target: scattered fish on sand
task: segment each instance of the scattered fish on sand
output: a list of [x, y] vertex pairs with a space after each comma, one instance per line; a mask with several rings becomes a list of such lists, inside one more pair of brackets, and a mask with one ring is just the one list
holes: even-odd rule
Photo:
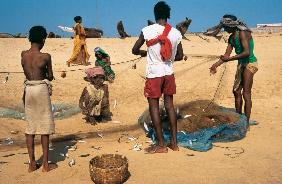
[[117, 124], [121, 124], [122, 122], [115, 120], [114, 121], [110, 121], [110, 123]]
[[7, 73], [7, 74], [3, 83], [5, 83], [3, 84], [7, 83], [7, 82], [9, 78], [9, 74], [11, 73]]
[[117, 105], [117, 100], [115, 98], [114, 102], [113, 109], [115, 109]]
[[151, 144], [154, 142], [151, 140], [148, 140], [144, 142]]
[[12, 145], [14, 142], [12, 138], [7, 138], [2, 142], [6, 145]]
[[133, 137], [128, 137], [128, 140], [133, 141], [137, 140], [139, 138]]
[[138, 143], [134, 145], [132, 149], [129, 150], [137, 151], [141, 151], [142, 150], [141, 146], [142, 148], [142, 144], [138, 144]]
[[9, 132], [12, 134], [18, 134], [20, 132], [18, 131], [13, 131], [13, 130]]
[[100, 138], [104, 138], [102, 133], [97, 133], [97, 134]]
[[96, 150], [101, 150], [102, 147], [98, 146], [92, 146], [90, 147]]
[[133, 136], [129, 136], [129, 134], [128, 133], [124, 133], [119, 137], [118, 142], [120, 143], [126, 141], [124, 142], [129, 143], [129, 141], [135, 141], [139, 138], [137, 138]]
[[72, 159], [68, 162], [69, 167], [71, 167], [75, 165], [75, 161], [76, 160]]
[[74, 151], [78, 148], [77, 147], [75, 144], [73, 147], [72, 145], [69, 149], [68, 147], [68, 151]]
[[189, 114], [188, 114], [183, 117], [186, 118], [193, 116]]

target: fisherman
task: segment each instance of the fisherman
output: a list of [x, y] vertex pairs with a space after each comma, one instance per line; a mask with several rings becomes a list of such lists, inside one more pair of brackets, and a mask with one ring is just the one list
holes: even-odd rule
[[[210, 67], [210, 72], [215, 75], [217, 67], [228, 61], [238, 60], [237, 70], [236, 74], [233, 88], [233, 92], [235, 99], [235, 107], [237, 113], [242, 114], [242, 110], [243, 100], [244, 98], [244, 112], [247, 118], [247, 129], [249, 129], [249, 124], [251, 113], [252, 104], [251, 95], [251, 91], [253, 83], [253, 79], [254, 75], [258, 70], [258, 66], [257, 59], [254, 54], [254, 43], [251, 31], [243, 22], [233, 15], [224, 15], [221, 20], [219, 26], [215, 26], [216, 29], [220, 28], [224, 28], [225, 31], [231, 34], [228, 39], [228, 43], [225, 54], [220, 56], [219, 60]], [[232, 52], [233, 48], [235, 48], [236, 56], [230, 56]]]
[[55, 133], [55, 127], [51, 105], [51, 101], [50, 97], [52, 93], [51, 85], [50, 81], [54, 80], [53, 76], [51, 54], [39, 52], [44, 46], [47, 35], [46, 29], [41, 26], [35, 26], [30, 29], [29, 34], [29, 40], [31, 43], [31, 49], [21, 52], [21, 62], [24, 72], [26, 79], [24, 83], [25, 86], [24, 91], [23, 99], [25, 110], [26, 119], [28, 123], [25, 133], [26, 135], [26, 142], [30, 161], [29, 165], [28, 172], [32, 172], [39, 168], [35, 160], [34, 151], [34, 139], [35, 135], [41, 135], [41, 142], [43, 151], [42, 170], [43, 172], [47, 172], [58, 167], [56, 164], [49, 164], [48, 161], [49, 139], [49, 135]]
[[[163, 1], [159, 1], [154, 8], [154, 13], [156, 22], [157, 23], [143, 28], [139, 37], [132, 49], [132, 53], [136, 55], [147, 56], [146, 79], [144, 91], [144, 94], [148, 101], [150, 114], [157, 137], [157, 144], [147, 149], [148, 153], [164, 153], [168, 152], [167, 146], [164, 141], [162, 130], [162, 126], [160, 118], [159, 103], [159, 99], [164, 93], [164, 105], [169, 118], [170, 123], [171, 139], [168, 147], [174, 151], [178, 151], [177, 140], [176, 136], [177, 132], [176, 115], [173, 103], [173, 95], [176, 94], [176, 87], [173, 69], [172, 61], [179, 61], [183, 59], [183, 51], [181, 42], [182, 36], [178, 30], [170, 26], [167, 21], [170, 17], [170, 7]], [[145, 42], [148, 47], [146, 51], [140, 49]]]
[[109, 95], [108, 86], [104, 83], [105, 77], [104, 70], [100, 67], [93, 67], [95, 68], [90, 68], [86, 70], [86, 75], [85, 80], [89, 82], [89, 83], [84, 89], [79, 100], [79, 106], [82, 110], [82, 114], [85, 115], [85, 119], [87, 123], [95, 124], [99, 122], [111, 121], [111, 117], [112, 113], [110, 112]]
[[111, 68], [111, 63], [109, 54], [107, 54], [104, 50], [99, 47], [96, 47], [94, 50], [96, 58], [95, 65], [103, 68], [105, 73], [105, 80], [110, 81], [108, 82], [113, 83], [115, 78], [115, 74], [113, 70]]

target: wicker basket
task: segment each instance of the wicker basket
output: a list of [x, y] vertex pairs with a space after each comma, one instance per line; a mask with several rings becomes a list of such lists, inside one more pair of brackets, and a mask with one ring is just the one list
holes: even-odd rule
[[128, 162], [127, 158], [117, 154], [103, 154], [103, 155], [95, 157], [90, 160], [89, 168], [90, 172], [90, 176], [92, 180], [95, 184], [119, 184], [123, 183], [127, 180], [129, 176], [128, 167]]

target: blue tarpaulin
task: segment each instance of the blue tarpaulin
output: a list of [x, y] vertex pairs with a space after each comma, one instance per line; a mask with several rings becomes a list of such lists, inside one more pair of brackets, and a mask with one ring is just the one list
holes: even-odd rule
[[[213, 145], [211, 144], [214, 142], [227, 142], [239, 140], [245, 137], [247, 129], [247, 119], [245, 115], [240, 115], [240, 117], [238, 121], [234, 123], [225, 124], [221, 124], [215, 127], [201, 129], [201, 130], [191, 133], [186, 132], [182, 131], [177, 133], [177, 137], [178, 145], [189, 149], [202, 152], [207, 151], [211, 149]], [[147, 131], [145, 129], [147, 136], [151, 138], [153, 142], [156, 142], [156, 135], [153, 128], [149, 127]], [[168, 131], [164, 131], [163, 134], [166, 143], [168, 143], [170, 139], [170, 132]]]

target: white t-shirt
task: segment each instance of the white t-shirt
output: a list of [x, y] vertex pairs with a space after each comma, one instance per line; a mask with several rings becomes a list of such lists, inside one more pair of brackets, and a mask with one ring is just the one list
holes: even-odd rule
[[[173, 73], [173, 67], [172, 62], [174, 61], [177, 50], [177, 45], [181, 42], [182, 36], [180, 32], [176, 29], [172, 27], [167, 37], [170, 41], [172, 45], [172, 55], [169, 61], [163, 61], [160, 52], [161, 47], [159, 43], [158, 43], [147, 48], [147, 56], [146, 77], [148, 78], [152, 78], [161, 77], [167, 75], [172, 75]], [[157, 24], [153, 24], [142, 29], [142, 32], [146, 41], [157, 37], [163, 33], [165, 27], [161, 25]]]

